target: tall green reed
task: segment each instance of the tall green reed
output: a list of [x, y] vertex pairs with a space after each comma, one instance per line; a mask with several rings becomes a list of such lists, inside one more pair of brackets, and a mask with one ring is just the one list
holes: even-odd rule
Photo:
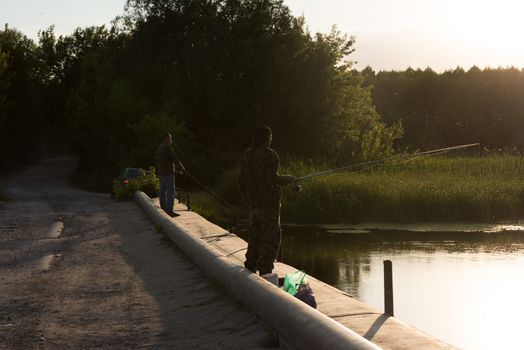
[[[466, 221], [489, 222], [520, 219], [524, 216], [524, 161], [521, 156], [502, 156], [474, 157], [428, 157], [388, 162], [382, 165], [358, 171], [344, 171], [325, 176], [321, 176], [303, 181], [304, 190], [300, 193], [291, 192], [291, 185], [284, 189], [282, 218], [284, 222], [307, 223], [327, 223], [346, 222], [351, 223], [376, 221], [389, 222], [447, 222]], [[236, 183], [237, 169], [232, 169], [222, 175], [214, 188], [218, 194], [245, 212], [245, 207], [239, 195]], [[283, 159], [280, 173], [301, 176], [329, 169], [328, 165], [297, 159]], [[207, 207], [212, 208], [214, 204], [208, 200]]]

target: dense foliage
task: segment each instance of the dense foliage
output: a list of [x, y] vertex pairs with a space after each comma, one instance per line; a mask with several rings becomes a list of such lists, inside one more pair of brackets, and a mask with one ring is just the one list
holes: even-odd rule
[[153, 166], [146, 171], [141, 168], [138, 176], [134, 178], [125, 186], [118, 180], [113, 180], [113, 189], [114, 199], [119, 200], [128, 200], [132, 199], [135, 192], [139, 190], [145, 193], [151, 197], [158, 197], [159, 189], [159, 179]]
[[484, 69], [474, 67], [466, 71], [459, 68], [439, 74], [430, 69], [380, 72], [376, 73], [368, 68], [362, 72], [366, 79], [366, 84], [372, 85], [373, 102], [383, 119], [389, 123], [402, 120], [405, 132], [402, 143], [420, 148], [433, 148], [449, 145], [480, 142], [484, 148], [523, 152], [524, 148], [524, 70], [512, 68]]
[[9, 197], [4, 193], [0, 190], [0, 202], [5, 201], [9, 201]]
[[38, 49], [35, 43], [18, 31], [7, 29], [0, 31], [0, 159], [4, 165], [11, 165], [15, 160], [19, 161], [42, 141], [42, 131], [46, 129], [45, 115], [42, 110], [45, 85], [43, 66], [38, 56]]
[[27, 151], [18, 148], [23, 135], [30, 147], [36, 148], [32, 134], [40, 134], [44, 144], [71, 144], [81, 157], [80, 170], [93, 178], [108, 180], [123, 166], [148, 167], [153, 161], [152, 154], [162, 134], [168, 130], [174, 135], [177, 150], [187, 168], [207, 180], [236, 163], [239, 153], [249, 144], [251, 128], [259, 124], [269, 124], [275, 131], [274, 145], [279, 151], [306, 157], [324, 156], [339, 162], [347, 162], [353, 159], [366, 159], [393, 152], [393, 142], [402, 135], [400, 123], [383, 124], [371, 103], [370, 89], [364, 87], [359, 73], [350, 68], [353, 39], [334, 30], [330, 33], [312, 35], [306, 30], [303, 18], [294, 18], [281, 0], [221, 0], [199, 1], [169, 0], [159, 1], [129, 0], [124, 15], [109, 29], [102, 27], [79, 28], [72, 35], [56, 37], [52, 27], [40, 32], [38, 45], [33, 43], [15, 30], [6, 28], [0, 35], [0, 113], [3, 133], [0, 142], [5, 156], [8, 152], [14, 160]]

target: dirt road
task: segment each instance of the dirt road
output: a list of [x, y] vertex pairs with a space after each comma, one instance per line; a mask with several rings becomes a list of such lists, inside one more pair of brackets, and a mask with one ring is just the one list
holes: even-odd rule
[[275, 347], [276, 340], [255, 318], [218, 286], [209, 281], [197, 266], [155, 229], [150, 221], [134, 202], [112, 202], [108, 195], [86, 192], [70, 187], [68, 179], [76, 165], [74, 158], [45, 159], [14, 177], [0, 180], [0, 185], [13, 201], [0, 204], [0, 349], [247, 349]]

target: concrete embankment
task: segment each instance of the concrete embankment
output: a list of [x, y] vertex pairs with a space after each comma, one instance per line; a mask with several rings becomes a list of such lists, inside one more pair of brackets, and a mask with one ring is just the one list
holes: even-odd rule
[[[351, 297], [347, 294], [310, 276], [309, 281], [315, 293], [318, 305], [317, 311], [256, 275], [249, 272], [242, 266], [247, 243], [240, 238], [209, 222], [194, 212], [184, 211], [185, 207], [178, 203], [175, 209], [182, 215], [173, 220], [159, 209], [157, 203], [142, 192], [136, 192], [135, 199], [151, 219], [157, 225], [209, 275], [223, 285], [225, 289], [238, 298], [277, 333], [285, 347], [303, 349], [453, 349], [453, 347], [431, 337], [426, 334]], [[281, 277], [297, 268], [277, 262], [274, 269]]]

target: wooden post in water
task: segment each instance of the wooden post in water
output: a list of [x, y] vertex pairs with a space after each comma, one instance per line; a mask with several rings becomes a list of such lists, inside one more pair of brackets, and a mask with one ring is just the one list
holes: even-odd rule
[[390, 316], [394, 316], [393, 295], [393, 291], [392, 268], [392, 264], [391, 260], [384, 260], [384, 302], [385, 314]]

